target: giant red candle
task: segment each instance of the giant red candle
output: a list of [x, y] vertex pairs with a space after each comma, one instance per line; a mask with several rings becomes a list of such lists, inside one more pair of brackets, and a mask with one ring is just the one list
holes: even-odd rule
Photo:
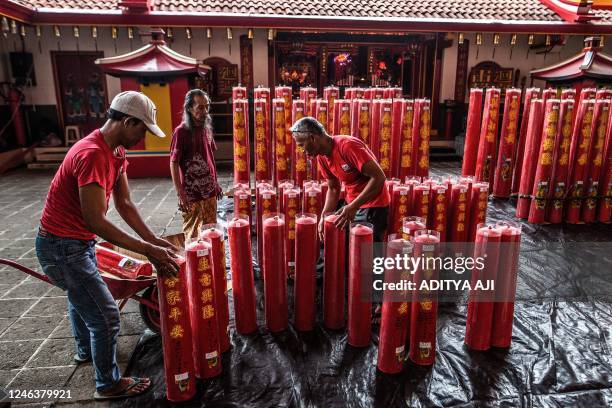
[[533, 180], [535, 176], [537, 157], [541, 142], [541, 137], [543, 122], [543, 116], [544, 106], [541, 99], [533, 99], [531, 105], [529, 119], [529, 125], [527, 130], [526, 137], [523, 167], [520, 178], [519, 193], [516, 210], [516, 216], [519, 218], [527, 218], [531, 201], [531, 196], [533, 185]]
[[[188, 244], [185, 249], [187, 266], [190, 318], [192, 330], [194, 366], [197, 378], [210, 378], [220, 374], [222, 369], [221, 359], [219, 323], [220, 317], [218, 304], [223, 302], [217, 302], [215, 286], [214, 262], [212, 255], [212, 245], [210, 241], [201, 239]], [[226, 337], [227, 325], [222, 332]]]
[[234, 167], [234, 183], [243, 183], [250, 184], [250, 170], [249, 137], [249, 124], [248, 101], [243, 99], [238, 99], [233, 101], [233, 145]]
[[528, 222], [533, 223], [543, 223], [545, 220], [545, 215], [546, 201], [549, 195], [553, 166], [554, 142], [558, 139], [559, 107], [561, 102], [557, 99], [548, 99], [545, 106], [545, 113], [542, 133], [532, 192], [532, 198], [528, 218]]
[[521, 98], [521, 89], [511, 88], [506, 90], [503, 118], [501, 128], [501, 136], [494, 178], [494, 182], [492, 194], [496, 197], [502, 197], [506, 198], [510, 196], [512, 179], [515, 149]]
[[295, 219], [295, 244], [294, 249], [297, 255], [295, 262], [294, 309], [294, 322], [296, 330], [301, 331], [309, 331], [314, 328], [316, 309], [315, 305], [316, 285], [316, 267], [319, 251], [317, 235], [317, 214], [298, 213]]
[[[293, 139], [290, 129], [292, 125], [292, 88], [288, 86], [277, 86], [275, 89], [275, 98], [283, 100], [285, 127], [285, 135], [284, 139], [287, 155], [288, 167], [291, 156], [290, 153], [292, 149]], [[287, 171], [290, 171], [289, 166]]]
[[492, 185], [493, 181], [496, 152], [496, 145], [498, 129], [498, 125], [500, 102], [500, 90], [496, 88], [490, 88], [486, 90], [484, 107], [478, 149], [475, 171], [476, 180], [481, 181], [485, 181]]
[[[410, 304], [407, 300], [409, 291], [405, 291], [406, 298], [401, 301], [394, 301], [401, 293], [390, 290], [386, 290], [383, 294], [383, 299], [378, 351], [377, 366], [380, 371], [389, 374], [399, 373], [403, 368], [406, 351], [406, 341], [410, 319], [409, 310]], [[406, 254], [411, 254], [413, 245], [408, 241], [392, 234], [387, 245], [386, 257], [394, 259], [398, 254], [401, 258]], [[399, 283], [402, 279], [411, 280], [410, 272], [394, 267], [385, 270], [384, 283]]]
[[388, 225], [389, 234], [401, 233], [403, 219], [411, 213], [410, 202], [411, 202], [410, 189], [407, 185], [394, 185], [391, 191], [391, 199], [389, 213], [390, 215]]
[[240, 86], [236, 86], [232, 88], [232, 98], [233, 100], [242, 99], [246, 99], [248, 98], [247, 89], [246, 87]]
[[468, 210], [468, 185], [459, 183], [452, 185], [451, 192], [451, 199], [449, 207], [449, 214], [447, 228], [447, 241], [452, 243], [453, 253], [458, 256], [464, 253], [464, 246], [468, 238], [468, 219], [469, 215]]
[[251, 195], [250, 188], [245, 184], [239, 183], [234, 186], [233, 192], [234, 208], [234, 215], [242, 215], [246, 216], [249, 221], [252, 222]]
[[524, 107], [521, 122], [520, 131], [515, 158], [515, 162], [513, 167], [514, 171], [511, 191], [511, 195], [517, 195], [519, 190], [523, 165], [523, 161], [525, 150], [529, 120], [531, 112], [531, 104], [532, 100], [538, 98], [540, 92], [540, 88], [528, 88], [525, 93]]
[[344, 327], [345, 305], [345, 295], [346, 239], [345, 230], [341, 230], [335, 227], [334, 223], [338, 216], [332, 214], [325, 217], [324, 226], [324, 263], [323, 286], [323, 322], [325, 327], [329, 329], [339, 329]]
[[264, 99], [255, 99], [254, 104], [254, 121], [255, 143], [255, 180], [266, 180], [272, 178], [272, 174], [271, 159], [272, 155], [269, 118], [269, 103]]
[[220, 350], [222, 353], [230, 349], [229, 324], [229, 312], [227, 288], [227, 278], [225, 254], [224, 237], [222, 229], [216, 224], [205, 225], [202, 229], [201, 237], [205, 239], [209, 239], [212, 246], [211, 251], [211, 256], [214, 280], [214, 294], [217, 313], [217, 318]]
[[378, 148], [379, 154], [379, 163], [386, 177], [392, 177], [392, 163], [391, 158], [393, 145], [392, 144], [392, 101], [389, 99], [383, 99], [381, 103], [380, 112], [379, 135], [379, 144]]
[[439, 233], [441, 242], [446, 242], [447, 216], [448, 208], [447, 187], [442, 184], [432, 184], [430, 191], [431, 201], [429, 213], [428, 224], [431, 219], [431, 228]]
[[352, 123], [352, 132], [353, 136], [361, 139], [365, 144], [369, 146], [371, 142], [371, 109], [372, 111], [371, 101], [364, 99], [355, 100], [356, 108], [353, 112]]
[[278, 186], [277, 190], [278, 194], [278, 206], [279, 212], [284, 213], [285, 209], [284, 204], [285, 204], [284, 199], [284, 192], [286, 189], [293, 188], [294, 184], [292, 180], [282, 180], [278, 182]]
[[602, 174], [602, 169], [604, 162], [604, 153], [606, 138], [606, 132], [608, 125], [610, 100], [604, 98], [596, 100], [593, 121], [591, 140], [591, 147], [589, 164], [585, 185], [585, 199], [582, 204], [582, 209], [581, 218], [583, 222], [589, 223], [595, 221], [596, 215], [597, 195], [598, 195], [600, 175]]
[[[474, 259], [483, 258], [484, 269], [473, 268], [471, 282], [466, 322], [465, 343], [469, 348], [476, 350], [488, 350], [491, 345], [492, 322], [495, 296], [495, 291], [489, 289], [489, 282], [494, 281], [497, 274], [500, 252], [501, 231], [492, 226], [485, 226], [481, 224], [476, 233], [475, 240]], [[475, 288], [479, 280], [483, 287], [489, 290]]]
[[315, 100], [317, 97], [317, 91], [315, 88], [311, 87], [304, 87], [300, 88], [300, 98], [304, 103], [304, 105], [306, 109], [306, 116], [312, 116], [312, 113], [309, 108], [310, 106], [310, 102], [311, 100]]
[[414, 170], [413, 174], [419, 177], [427, 177], [429, 173], [429, 151], [431, 123], [430, 101], [427, 99], [417, 99], [414, 103], [413, 132], [412, 134], [413, 138], [412, 165]]
[[520, 224], [512, 222], [500, 222], [496, 223], [496, 228], [501, 231], [501, 242], [502, 250], [500, 254], [499, 265], [495, 283], [495, 300], [493, 314], [493, 320], [491, 336], [491, 346], [505, 348], [510, 347], [512, 335], [513, 318], [514, 310], [514, 302], [516, 294], [516, 285], [521, 235], [521, 229]]
[[327, 99], [318, 99], [316, 102], [315, 112], [316, 114], [316, 119], [324, 126], [327, 133], [331, 133], [332, 129], [329, 126], [329, 107]]
[[572, 131], [572, 121], [574, 114], [574, 109], [575, 103], [573, 99], [566, 99], [560, 101], [559, 116], [559, 125], [560, 129], [557, 133], [557, 140], [555, 143], [554, 166], [549, 195], [550, 200], [547, 206], [547, 221], [551, 223], [561, 223], [563, 216], [563, 211], [568, 180], [569, 162], [570, 147]]
[[157, 279], [157, 287], [159, 291], [159, 301], [163, 356], [166, 391], [166, 398], [172, 402], [178, 402], [190, 400], [196, 393], [195, 373], [193, 353], [192, 333], [189, 315], [190, 311], [187, 287], [187, 271], [186, 262], [179, 258], [178, 263], [180, 268], [177, 277], [171, 277], [158, 274]]
[[405, 99], [394, 99], [392, 105], [391, 135], [391, 152], [390, 156], [391, 164], [391, 177], [398, 177], [400, 160], [401, 129], [402, 125], [401, 120], [403, 107], [405, 103]]
[[228, 237], [231, 271], [235, 326], [238, 333], [243, 334], [248, 334], [254, 332], [257, 328], [256, 303], [256, 297], [253, 272], [253, 266], [251, 248], [250, 227], [248, 219], [235, 216], [228, 224]]
[[[292, 170], [293, 178], [296, 186], [301, 186], [303, 182], [307, 177], [307, 159], [304, 150], [295, 145], [292, 149]], [[293, 100], [292, 121], [294, 123], [305, 116], [305, 103], [301, 100]]]
[[335, 100], [334, 105], [334, 118], [333, 125], [334, 123], [333, 134], [336, 135], [351, 135], [351, 108], [350, 101], [346, 100]]
[[256, 204], [257, 228], [257, 250], [258, 258], [257, 260], [260, 267], [262, 266], [263, 256], [263, 246], [262, 241], [263, 235], [263, 231], [262, 227], [263, 223], [263, 216], [273, 212], [277, 212], [278, 208], [277, 193], [273, 188], [266, 183], [261, 183], [257, 189]]
[[355, 347], [365, 347], [369, 345], [371, 334], [371, 310], [372, 306], [371, 300], [373, 253], [373, 226], [368, 223], [353, 223], [350, 228], [348, 263], [349, 270], [348, 295], [348, 336], [347, 343]]
[[302, 210], [304, 212], [316, 214], [321, 214], [322, 208], [323, 210], [324, 198], [319, 183], [310, 183], [304, 185], [303, 197]]
[[406, 240], [411, 240], [409, 239], [414, 238], [417, 232], [422, 230], [426, 230], [427, 228], [425, 219], [421, 217], [411, 216], [405, 217], [402, 221], [402, 238]]
[[489, 187], [488, 183], [484, 182], [477, 182], [472, 185], [470, 193], [469, 206], [469, 223], [468, 242], [473, 242], [476, 236], [478, 225], [485, 223], [486, 219]]
[[286, 229], [285, 232], [285, 248], [286, 264], [288, 273], [292, 276], [295, 266], [295, 236], [296, 232], [295, 229], [296, 215], [300, 209], [300, 190], [297, 188], [291, 187], [283, 191], [284, 200], [283, 198], [284, 206], [282, 211], [284, 216]]
[[272, 332], [279, 332], [285, 330], [288, 325], [287, 277], [285, 261], [284, 247], [285, 223], [283, 215], [278, 213], [271, 213], [263, 217], [263, 261], [264, 283], [264, 298], [265, 320], [267, 328]]
[[287, 148], [285, 139], [286, 135], [285, 106], [284, 108], [285, 103], [284, 99], [276, 98], [273, 101], [272, 114], [274, 127], [273, 136], [275, 159], [275, 183], [289, 178], [289, 151]]
[[568, 100], [575, 100], [576, 98], [576, 90], [572, 88], [566, 88], [568, 89], [563, 89], [561, 93], [561, 101]]
[[377, 160], [380, 160], [380, 126], [381, 112], [382, 104], [383, 100], [373, 100], [372, 103], [371, 125], [370, 136], [370, 142], [369, 146], [375, 156]]
[[153, 266], [150, 262], [139, 260], [112, 250], [100, 245], [96, 245], [95, 252], [97, 267], [100, 270], [120, 277], [124, 279], [136, 279], [142, 276], [151, 276], [153, 273]]
[[604, 165], [602, 171], [602, 176], [599, 185], [599, 194], [600, 198], [598, 203], [597, 218], [599, 222], [609, 223], [612, 219], [612, 120], [609, 120], [606, 139], [606, 143]]
[[399, 137], [400, 136], [398, 155], [397, 159], [398, 163], [398, 177], [402, 180], [409, 176], [414, 176], [412, 159], [413, 145], [413, 131], [414, 109], [413, 100], [407, 100], [402, 103], [400, 121]]
[[330, 134], [334, 134], [333, 130], [335, 126], [334, 122], [335, 112], [335, 102], [340, 96], [340, 91], [338, 87], [332, 86], [328, 86], [323, 89], [323, 99], [327, 100], [328, 112], [328, 123], [327, 129]]
[[568, 187], [568, 195], [569, 201], [565, 216], [566, 223], [578, 223], [580, 219], [580, 210], [582, 202], [584, 185], [586, 178], [587, 165], [589, 162], [592, 129], [593, 125], [595, 100], [590, 99], [582, 101], [578, 108], [578, 111], [574, 125], [570, 150], [570, 181]]
[[413, 241], [415, 258], [421, 257], [424, 261], [417, 267], [413, 278], [416, 289], [413, 293], [411, 314], [409, 359], [419, 365], [430, 365], [434, 363], [436, 350], [436, 327], [438, 303], [436, 291], [424, 290], [423, 283], [428, 285], [437, 278], [438, 273], [431, 259], [438, 256], [440, 240], [438, 232], [429, 230], [422, 230], [417, 232]]
[[466, 131], [464, 150], [461, 175], [475, 175], [476, 158], [477, 158], [481, 124], [482, 108], [483, 90], [478, 88], [472, 88], [470, 91]]
[[413, 186], [412, 193], [411, 213], [417, 217], [421, 217], [426, 220], [428, 219], [429, 215], [430, 190], [429, 186], [422, 184]]

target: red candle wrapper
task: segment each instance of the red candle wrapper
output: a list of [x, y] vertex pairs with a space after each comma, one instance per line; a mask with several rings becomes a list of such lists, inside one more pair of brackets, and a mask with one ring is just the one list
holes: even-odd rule
[[[219, 331], [219, 310], [216, 296], [214, 270], [212, 254], [212, 245], [210, 240], [199, 239], [186, 245], [185, 256], [187, 265], [188, 287], [189, 294], [188, 299], [192, 332], [194, 366], [197, 378], [211, 378], [220, 374], [222, 370]], [[170, 314], [174, 313], [171, 309]]]
[[403, 219], [411, 213], [410, 203], [411, 199], [410, 190], [409, 186], [397, 184], [392, 186], [391, 193], [391, 199], [389, 211], [389, 217], [388, 228], [389, 234], [401, 233]]
[[290, 175], [289, 158], [289, 151], [286, 145], [286, 131], [285, 104], [285, 100], [281, 98], [275, 98], [272, 103], [272, 114], [274, 127], [273, 138], [274, 146], [275, 166], [274, 179], [277, 184], [281, 180], [288, 179]]
[[405, 217], [402, 221], [402, 238], [405, 240], [409, 240], [412, 238], [414, 238], [417, 232], [422, 230], [426, 230], [427, 228], [425, 219], [421, 217], [411, 216]]
[[414, 176], [414, 168], [412, 159], [413, 153], [413, 132], [414, 110], [414, 104], [412, 100], [407, 100], [402, 103], [400, 118], [400, 127], [399, 134], [400, 138], [398, 155], [398, 177], [402, 180], [409, 176]]
[[243, 183], [250, 184], [250, 171], [249, 124], [248, 101], [244, 99], [238, 99], [233, 101], [233, 144], [234, 166], [234, 183]]
[[472, 185], [469, 197], [469, 223], [468, 242], [474, 242], [479, 225], [486, 223], [486, 216], [488, 199], [489, 185], [485, 182], [477, 182]]
[[426, 230], [417, 231], [414, 241], [414, 257], [422, 257], [424, 261], [417, 267], [413, 278], [416, 289], [413, 293], [411, 314], [409, 359], [418, 365], [432, 365], [435, 359], [436, 349], [436, 327], [438, 303], [436, 291], [427, 290], [422, 287], [423, 283], [429, 284], [433, 280], [437, 279], [438, 273], [434, 265], [428, 265], [427, 260], [438, 256], [440, 239], [436, 231]]
[[295, 250], [296, 224], [296, 216], [300, 209], [300, 189], [291, 187], [283, 191], [284, 203], [283, 214], [284, 214], [286, 230], [285, 231], [285, 251], [287, 270], [290, 275], [292, 275], [295, 268], [296, 254]]
[[493, 183], [494, 170], [496, 155], [496, 145], [498, 129], [499, 112], [500, 104], [500, 90], [496, 88], [490, 88], [486, 90], [482, 122], [475, 171], [476, 180], [481, 181], [485, 181], [492, 185]]
[[[429, 212], [430, 216], [428, 219], [429, 229], [433, 229], [439, 233], [441, 242], [446, 242], [446, 231], [448, 208], [448, 197], [447, 192], [448, 188], [442, 184], [432, 184], [430, 191], [431, 199], [430, 209]], [[429, 224], [429, 220], [431, 220], [431, 224]]]
[[355, 347], [366, 347], [370, 344], [372, 309], [371, 300], [372, 278], [371, 272], [373, 263], [373, 225], [368, 223], [352, 223], [350, 227], [348, 265], [349, 270], [348, 285], [348, 330], [347, 343]]
[[557, 99], [548, 99], [545, 106], [545, 113], [540, 145], [532, 192], [532, 196], [528, 219], [528, 222], [540, 224], [545, 222], [545, 217], [546, 201], [549, 195], [553, 168], [553, 156], [555, 148], [554, 144], [556, 139], [558, 139], [559, 127], [558, 128], [560, 101]]
[[213, 267], [215, 302], [217, 313], [217, 319], [219, 330], [219, 342], [221, 354], [231, 348], [229, 333], [229, 313], [227, 283], [227, 275], [225, 255], [224, 234], [220, 226], [215, 224], [204, 225], [200, 236], [204, 239], [209, 239], [212, 246], [211, 251], [211, 258]]
[[153, 265], [149, 262], [136, 259], [109, 249], [100, 245], [96, 245], [95, 249], [96, 253], [97, 268], [101, 271], [109, 273], [120, 277], [124, 279], [136, 279], [141, 276], [151, 276], [153, 273]]
[[[303, 149], [297, 146], [292, 149], [292, 170], [293, 178], [296, 186], [302, 186], [303, 181], [307, 179], [307, 158]], [[305, 116], [306, 105], [303, 100], [293, 100], [292, 121], [294, 123]]]
[[345, 305], [345, 296], [346, 240], [346, 232], [335, 227], [334, 223], [338, 216], [333, 214], [325, 215], [324, 228], [324, 263], [323, 286], [323, 322], [325, 327], [329, 329], [339, 329], [344, 327]]
[[[466, 322], [465, 343], [468, 347], [474, 350], [488, 350], [491, 345], [491, 337], [493, 321], [493, 315], [495, 295], [495, 291], [486, 291], [482, 289], [470, 289]], [[484, 287], [487, 283], [496, 278], [500, 254], [501, 231], [492, 226], [486, 226], [480, 224], [476, 232], [474, 254], [474, 259], [483, 258], [484, 269], [473, 269], [471, 279], [471, 286], [475, 288], [479, 279]]]
[[240, 86], [236, 86], [232, 88], [232, 100], [242, 99], [246, 99], [248, 98], [247, 89], [248, 88]]
[[312, 111], [310, 108], [310, 102], [317, 99], [317, 92], [316, 88], [310, 87], [304, 87], [300, 88], [300, 99], [303, 101], [306, 108], [306, 116], [313, 116]]
[[472, 88], [470, 91], [467, 120], [465, 141], [461, 175], [474, 175], [478, 150], [482, 114], [483, 94], [483, 90], [478, 88]]
[[178, 262], [180, 269], [177, 277], [168, 277], [158, 274], [157, 279], [157, 287], [159, 291], [159, 301], [163, 356], [166, 391], [166, 398], [172, 402], [178, 402], [187, 401], [193, 398], [196, 392], [195, 373], [193, 354], [192, 333], [189, 315], [190, 310], [187, 287], [187, 269], [186, 262], [180, 258]]
[[575, 103], [573, 99], [561, 99], [559, 111], [559, 124], [560, 128], [557, 134], [558, 140], [555, 141], [554, 166], [551, 182], [551, 188], [549, 192], [549, 200], [547, 206], [547, 221], [551, 223], [560, 223], [563, 218], [563, 212], [568, 180], [569, 164], [570, 146], [572, 134], [572, 120], [574, 116], [574, 109]]
[[586, 189], [585, 199], [582, 204], [581, 220], [587, 224], [596, 220], [596, 209], [599, 184], [605, 157], [604, 158], [605, 149], [606, 135], [610, 113], [610, 100], [601, 98], [596, 100], [594, 114], [591, 141], [590, 162], [585, 185]]
[[536, 169], [537, 157], [541, 143], [541, 136], [543, 123], [544, 107], [542, 99], [533, 99], [531, 103], [528, 130], [527, 128], [523, 166], [521, 173], [520, 180], [518, 200], [516, 210], [516, 216], [519, 218], [528, 218], [529, 210], [531, 203], [531, 196]]
[[333, 135], [351, 135], [351, 104], [349, 100], [334, 100], [334, 106]]
[[235, 216], [228, 224], [228, 237], [231, 271], [235, 326], [238, 333], [243, 334], [248, 334], [254, 332], [257, 328], [256, 303], [256, 297], [253, 272], [253, 266], [251, 249], [250, 226], [247, 218]]
[[493, 320], [491, 336], [491, 346], [505, 348], [510, 347], [512, 335], [513, 316], [514, 308], [514, 301], [516, 293], [516, 285], [521, 235], [521, 229], [520, 224], [512, 222], [503, 222], [501, 221], [496, 224], [496, 228], [501, 231], [501, 244], [505, 246], [501, 254], [495, 284], [495, 300], [493, 314]]
[[521, 96], [521, 89], [511, 88], [506, 90], [503, 118], [502, 123], [500, 143], [494, 179], [493, 192], [493, 196], [506, 198], [510, 196], [513, 170], [514, 158], [519, 115]]
[[[263, 265], [263, 228], [262, 230], [263, 222], [263, 216], [278, 211], [278, 197], [277, 193], [270, 184], [263, 182], [258, 185], [256, 193], [256, 206], [257, 228], [256, 232], [257, 234], [257, 252], [258, 256], [257, 260], [260, 267]], [[262, 275], [263, 277], [263, 270]]]
[[383, 101], [382, 99], [372, 100], [372, 106], [370, 138], [370, 142], [369, 146], [378, 161], [380, 160], [380, 136], [381, 114], [381, 110]]
[[319, 249], [317, 235], [317, 214], [298, 213], [296, 217], [295, 222], [295, 245], [294, 250], [299, 249], [299, 257], [296, 258], [295, 273], [294, 296], [295, 307], [294, 308], [294, 322], [296, 330], [301, 331], [309, 331], [314, 329], [316, 309], [315, 303], [316, 287], [316, 266], [319, 253]]
[[599, 197], [597, 217], [599, 222], [609, 223], [612, 219], [612, 120], [609, 120], [606, 139], [606, 143], [604, 165], [602, 171], [602, 176], [599, 185]]
[[568, 203], [564, 220], [568, 223], [578, 223], [580, 220], [580, 212], [584, 191], [584, 185], [586, 181], [591, 142], [591, 137], [594, 119], [594, 109], [595, 101], [591, 99], [585, 99], [579, 104], [572, 134], [572, 140], [570, 150], [570, 175], [568, 187]]
[[340, 91], [338, 87], [332, 86], [328, 86], [323, 89], [323, 99], [327, 100], [328, 104], [328, 124], [327, 128], [331, 134], [335, 134], [333, 130], [335, 126], [334, 122], [335, 114], [335, 101], [340, 98]]
[[270, 133], [269, 114], [269, 102], [264, 99], [256, 99], [254, 102], [254, 109], [255, 155], [255, 180], [266, 180], [272, 178], [272, 169], [270, 165], [272, 154], [271, 148], [272, 144]]
[[523, 166], [523, 160], [525, 151], [529, 119], [531, 112], [531, 104], [532, 100], [538, 98], [540, 93], [540, 88], [528, 88], [525, 93], [523, 113], [521, 121], [519, 139], [516, 147], [515, 162], [513, 167], [514, 171], [512, 183], [511, 194], [514, 196], [518, 194]]
[[413, 147], [412, 156], [413, 174], [420, 177], [427, 177], [429, 172], [429, 149], [431, 126], [430, 100], [426, 99], [416, 99], [414, 105], [413, 132]]

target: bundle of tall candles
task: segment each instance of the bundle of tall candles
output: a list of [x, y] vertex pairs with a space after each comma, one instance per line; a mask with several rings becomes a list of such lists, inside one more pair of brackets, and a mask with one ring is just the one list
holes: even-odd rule
[[[612, 123], [610, 111], [612, 91], [605, 89], [583, 88], [578, 95], [574, 89], [546, 89], [530, 88], [525, 91], [522, 113], [520, 118], [521, 91], [513, 88], [506, 89], [505, 93], [503, 113], [500, 118], [499, 90], [492, 88], [486, 90], [482, 111], [482, 89], [471, 89], [462, 175], [474, 175], [476, 180], [492, 182], [492, 195], [501, 198], [517, 196], [516, 216], [536, 224], [565, 222], [570, 223], [611, 222], [612, 204], [611, 190], [612, 168]], [[499, 139], [499, 149], [494, 147]], [[501, 130], [496, 129], [499, 122]], [[496, 165], [493, 171], [493, 161]]]
[[[293, 180], [297, 186], [301, 186], [304, 180], [320, 180], [316, 160], [308, 160], [303, 151], [296, 149], [290, 130], [291, 125], [304, 116], [311, 116], [320, 121], [330, 135], [346, 135], [361, 138], [372, 150], [387, 177], [398, 177], [403, 178], [411, 176], [426, 177], [429, 173], [429, 156], [431, 121], [429, 99], [402, 99], [401, 88], [345, 88], [343, 100], [339, 88], [331, 86], [323, 88], [323, 95], [319, 99], [316, 88], [304, 87], [299, 90], [299, 98], [293, 99], [291, 87], [277, 86], [272, 93], [269, 88], [258, 87], [253, 90], [253, 119], [249, 118], [248, 93], [245, 87], [233, 88], [234, 158], [234, 182], [251, 186], [250, 173], [250, 149], [253, 144], [255, 181], [270, 180], [273, 186], [286, 179]], [[249, 144], [249, 124], [251, 119], [253, 124], [254, 135], [253, 142]]]

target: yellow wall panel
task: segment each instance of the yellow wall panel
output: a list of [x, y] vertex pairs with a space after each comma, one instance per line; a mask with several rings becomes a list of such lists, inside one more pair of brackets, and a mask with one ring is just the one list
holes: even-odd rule
[[163, 138], [159, 138], [148, 132], [145, 138], [145, 149], [148, 151], [169, 151], [172, 137], [172, 122], [170, 98], [169, 88], [167, 84], [165, 86], [161, 86], [158, 84], [152, 84], [148, 85], [141, 85], [141, 91], [153, 101], [157, 109], [157, 123], [167, 137]]

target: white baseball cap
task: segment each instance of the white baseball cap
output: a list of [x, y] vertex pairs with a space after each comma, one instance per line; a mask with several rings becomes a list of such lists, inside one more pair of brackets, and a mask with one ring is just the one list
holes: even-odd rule
[[114, 110], [143, 121], [148, 130], [157, 137], [164, 138], [166, 134], [156, 125], [156, 108], [151, 99], [141, 92], [131, 91], [125, 91], [116, 95], [111, 102], [110, 108]]

